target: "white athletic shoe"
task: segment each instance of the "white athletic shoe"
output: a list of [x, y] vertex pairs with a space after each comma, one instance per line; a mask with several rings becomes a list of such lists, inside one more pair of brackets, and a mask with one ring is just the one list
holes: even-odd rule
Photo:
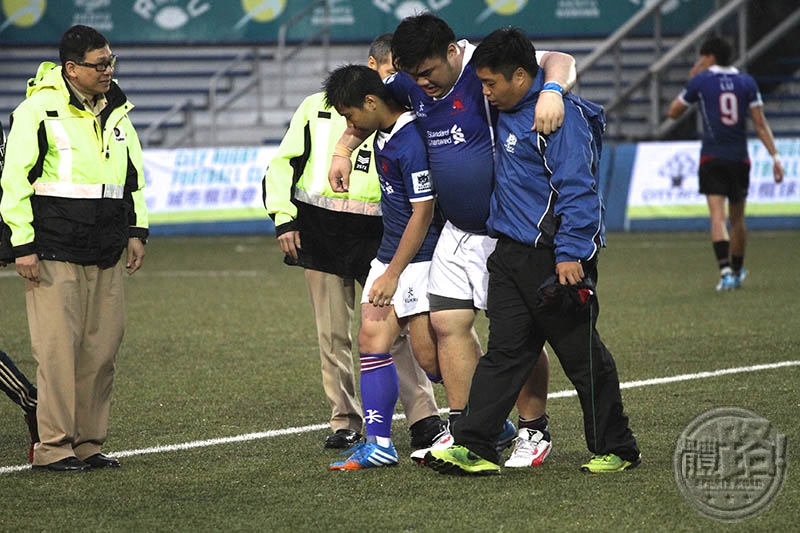
[[449, 423], [446, 423], [443, 429], [436, 437], [433, 441], [430, 447], [416, 450], [410, 454], [411, 459], [418, 464], [423, 465], [425, 456], [429, 451], [447, 449], [451, 448], [454, 444], [454, 439], [449, 429]]
[[512, 454], [504, 464], [505, 467], [519, 468], [535, 466], [540, 466], [548, 456], [552, 448], [549, 432], [545, 433], [538, 430], [533, 430], [526, 428], [520, 428], [517, 436]]
[[720, 279], [716, 287], [717, 292], [734, 290], [739, 288], [741, 284], [740, 278], [735, 275], [730, 267], [724, 267], [720, 272]]

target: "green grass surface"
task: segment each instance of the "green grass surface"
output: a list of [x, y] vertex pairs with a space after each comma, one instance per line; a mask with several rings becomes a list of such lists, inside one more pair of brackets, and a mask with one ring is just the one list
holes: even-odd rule
[[[398, 467], [356, 472], [328, 472], [327, 467], [337, 454], [322, 447], [326, 429], [300, 431], [184, 450], [135, 452], [142, 449], [326, 423], [329, 413], [321, 385], [315, 333], [301, 270], [283, 266], [274, 237], [228, 237], [220, 238], [158, 238], [150, 241], [144, 269], [126, 281], [128, 326], [119, 358], [107, 453], [126, 452], [121, 470], [68, 475], [10, 469], [1, 475], [0, 531], [49, 531], [68, 528], [77, 531], [656, 531], [796, 531], [795, 513], [800, 504], [796, 470], [800, 368], [796, 366], [626, 389], [622, 395], [645, 460], [640, 468], [620, 475], [588, 476], [577, 469], [589, 457], [583, 439], [581, 413], [575, 396], [549, 400], [554, 450], [543, 468], [520, 471], [505, 469], [500, 477], [474, 479], [444, 476], [412, 464], [405, 420], [394, 423], [395, 441], [402, 460]], [[800, 359], [800, 293], [796, 281], [800, 231], [752, 232], [746, 265], [751, 274], [741, 291], [717, 294], [713, 289], [718, 277], [706, 233], [612, 234], [600, 262], [600, 332], [615, 356], [622, 382]], [[783, 489], [767, 510], [752, 519], [728, 525], [700, 516], [679, 494], [670, 465], [677, 440], [689, 421], [710, 408], [734, 405], [756, 411], [788, 437], [788, 472]], [[11, 269], [0, 270], [0, 348], [12, 355], [30, 378], [35, 374], [25, 318], [23, 285]], [[9, 401], [0, 401], [0, 467], [22, 466], [26, 462], [27, 437], [20, 410]], [[553, 357], [551, 392], [572, 388]], [[486, 321], [481, 316], [478, 330], [485, 343]], [[436, 387], [440, 405], [444, 405], [443, 389]]]

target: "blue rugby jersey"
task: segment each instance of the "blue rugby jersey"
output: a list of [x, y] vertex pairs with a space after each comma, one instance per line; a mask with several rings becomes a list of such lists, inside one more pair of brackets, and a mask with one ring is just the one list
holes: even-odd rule
[[[374, 142], [376, 162], [381, 188], [381, 205], [384, 229], [383, 236], [377, 255], [378, 260], [387, 264], [392, 260], [412, 213], [412, 202], [434, 199], [434, 190], [429, 170], [425, 145], [418, 130], [414, 126], [415, 118], [413, 112], [406, 112], [398, 120], [390, 132], [377, 131]], [[441, 218], [435, 215], [419, 250], [411, 262], [430, 261], [442, 227]]]
[[750, 75], [740, 72], [735, 68], [715, 65], [691, 79], [678, 97], [684, 104], [689, 105], [699, 102], [703, 123], [703, 132], [701, 158], [717, 158], [738, 161], [748, 160], [746, 122], [750, 107], [764, 105], [755, 81]]
[[490, 106], [482, 94], [481, 82], [469, 61], [475, 48], [466, 41], [459, 41], [458, 45], [465, 46], [461, 76], [448, 94], [438, 100], [428, 96], [406, 72], [399, 72], [385, 81], [397, 100], [408, 105], [417, 115], [417, 124], [426, 142], [430, 167], [443, 216], [461, 230], [485, 235], [489, 209], [489, 202], [494, 180], [494, 127], [497, 117], [497, 110]]

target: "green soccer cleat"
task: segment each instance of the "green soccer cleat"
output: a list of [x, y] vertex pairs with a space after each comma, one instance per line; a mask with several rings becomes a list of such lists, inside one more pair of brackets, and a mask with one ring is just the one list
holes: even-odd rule
[[641, 463], [641, 454], [633, 461], [627, 461], [614, 454], [608, 454], [604, 455], [593, 455], [588, 463], [581, 465], [581, 472], [598, 473], [607, 473], [620, 472], [634, 468]]
[[433, 449], [428, 452], [424, 459], [424, 465], [433, 469], [443, 474], [460, 475], [500, 475], [500, 466], [491, 462], [475, 454], [463, 446], [454, 446], [446, 449]]

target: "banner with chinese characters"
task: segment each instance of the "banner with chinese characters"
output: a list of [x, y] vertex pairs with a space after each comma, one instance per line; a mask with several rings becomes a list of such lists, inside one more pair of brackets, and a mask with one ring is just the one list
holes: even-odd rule
[[[700, 141], [683, 141], [679, 142], [647, 142], [638, 144], [632, 170], [627, 205], [627, 220], [662, 218], [704, 217], [708, 215], [705, 197], [698, 192], [698, 170], [700, 150]], [[758, 216], [800, 216], [800, 138], [786, 138], [775, 140], [785, 172], [783, 183], [775, 184], [772, 171], [773, 161], [759, 139], [749, 139], [748, 146], [751, 161], [750, 182], [747, 203], [747, 214]]]
[[[0, 0], [0, 45], [37, 44], [56, 45], [65, 29], [73, 24], [89, 24], [104, 33], [113, 45], [160, 43], [251, 43], [268, 44], [277, 42], [280, 28], [312, 5], [308, 0], [128, 0]], [[381, 33], [393, 31], [402, 18], [425, 11], [436, 13], [450, 24], [458, 37], [479, 38], [502, 26], [518, 25], [534, 38], [573, 37], [603, 37], [611, 34], [647, 4], [647, 0], [328, 0], [331, 41], [368, 42]], [[661, 7], [661, 28], [664, 35], [683, 34], [703, 21], [714, 8], [716, 0], [671, 0]], [[319, 3], [302, 17], [298, 17], [287, 33], [288, 41], [300, 42], [318, 33], [324, 24], [324, 9]], [[652, 16], [637, 28], [636, 33], [651, 36], [654, 23]]]
[[146, 186], [144, 193], [152, 225], [257, 220], [264, 220], [268, 218], [263, 204], [261, 180], [270, 161], [277, 149], [276, 145], [261, 147], [181, 149], [173, 150], [144, 150], [144, 159]]

